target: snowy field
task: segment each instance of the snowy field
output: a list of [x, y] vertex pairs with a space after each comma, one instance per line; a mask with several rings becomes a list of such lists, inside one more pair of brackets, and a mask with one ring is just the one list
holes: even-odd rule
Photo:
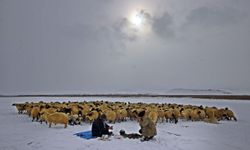
[[[39, 98], [0, 98], [0, 150], [84, 150], [97, 150], [101, 149], [114, 150], [149, 150], [153, 149], [158, 150], [223, 150], [249, 150], [250, 144], [250, 101], [228, 100], [205, 100], [186, 98], [177, 98], [179, 99], [169, 98], [54, 98]], [[26, 115], [18, 115], [15, 107], [11, 106], [12, 103], [31, 101], [35, 102], [40, 100], [48, 102], [53, 101], [89, 101], [96, 100], [119, 101], [142, 102], [150, 103], [150, 102], [187, 104], [222, 107], [228, 107], [234, 111], [238, 120], [237, 122], [233, 121], [220, 121], [220, 124], [210, 124], [203, 122], [179, 121], [178, 124], [162, 123], [157, 123], [157, 136], [152, 141], [142, 142], [138, 139], [119, 139], [112, 136], [110, 141], [101, 141], [96, 139], [86, 140], [73, 135], [75, 133], [92, 129], [91, 125], [86, 123], [80, 126], [69, 126], [65, 130], [62, 125], [52, 126], [52, 128], [48, 128], [48, 125], [35, 122], [31, 122], [31, 118]], [[127, 133], [138, 132], [139, 128], [139, 124], [133, 120], [125, 122], [113, 124], [114, 129], [113, 132], [118, 135], [120, 129], [124, 129]]]

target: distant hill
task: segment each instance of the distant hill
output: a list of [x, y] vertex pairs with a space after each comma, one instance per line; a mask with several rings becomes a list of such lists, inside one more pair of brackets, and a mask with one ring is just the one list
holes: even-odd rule
[[233, 91], [217, 89], [184, 89], [178, 88], [180, 89], [174, 89], [164, 92], [145, 92], [141, 91], [127, 92], [105, 92], [101, 93], [93, 92], [86, 92], [81, 94], [75, 93], [28, 93], [8, 94], [0, 94], [0, 97], [169, 97], [178, 98], [189, 97], [193, 98], [210, 99], [235, 99], [250, 100], [250, 92], [246, 91]]
[[229, 91], [218, 89], [183, 89], [179, 88], [181, 89], [173, 89], [168, 91], [167, 93], [170, 94], [196, 94], [194, 95], [201, 94], [210, 94], [208, 95], [212, 94], [215, 95], [216, 93], [216, 95], [220, 94], [218, 95], [223, 94], [234, 94], [230, 91]]

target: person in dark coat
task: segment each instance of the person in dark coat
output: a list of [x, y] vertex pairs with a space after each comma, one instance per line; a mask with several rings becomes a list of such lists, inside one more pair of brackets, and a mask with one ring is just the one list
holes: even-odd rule
[[112, 132], [109, 132], [109, 129], [113, 129], [113, 127], [108, 125], [105, 123], [106, 119], [106, 115], [104, 114], [103, 114], [96, 119], [94, 121], [92, 125], [92, 136], [99, 137], [101, 137], [103, 135], [112, 135]]

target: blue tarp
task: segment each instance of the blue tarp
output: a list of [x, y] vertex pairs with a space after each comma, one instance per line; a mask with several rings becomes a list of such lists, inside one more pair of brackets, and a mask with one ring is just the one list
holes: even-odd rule
[[92, 136], [92, 132], [90, 131], [85, 131], [83, 132], [75, 133], [74, 135], [78, 136], [85, 139], [92, 139], [97, 137]]

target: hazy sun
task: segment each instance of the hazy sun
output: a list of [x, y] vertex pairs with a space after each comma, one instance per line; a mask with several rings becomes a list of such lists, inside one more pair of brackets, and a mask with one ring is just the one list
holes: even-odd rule
[[139, 12], [136, 12], [132, 14], [130, 18], [131, 23], [137, 28], [142, 28], [143, 25], [145, 20], [144, 15]]
[[151, 33], [151, 19], [150, 14], [142, 9], [143, 10], [138, 10], [131, 12], [130, 16], [126, 19], [128, 19], [128, 26], [127, 26], [129, 30], [127, 31], [134, 35], [135, 34], [137, 36], [145, 36]]

